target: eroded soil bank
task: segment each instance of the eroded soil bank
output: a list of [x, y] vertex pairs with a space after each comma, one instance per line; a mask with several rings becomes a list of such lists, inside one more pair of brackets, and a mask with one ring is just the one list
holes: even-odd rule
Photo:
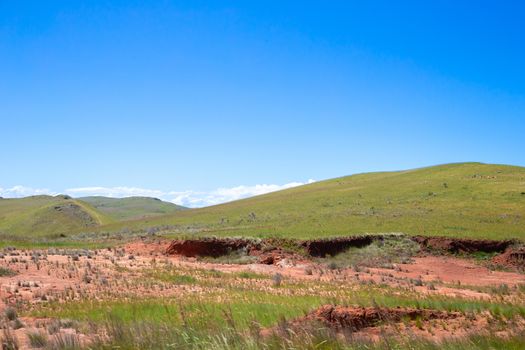
[[[59, 319], [30, 317], [28, 310], [48, 310], [49, 306], [70, 305], [101, 300], [173, 300], [220, 297], [220, 306], [231, 297], [235, 303], [242, 294], [231, 296], [232, 291], [259, 293], [269, 300], [287, 295], [293, 298], [329, 298], [322, 302], [336, 304], [316, 308], [319, 304], [305, 308], [306, 316], [287, 319], [289, 324], [302, 326], [308, 322], [321, 323], [331, 330], [342, 333], [347, 330], [366, 339], [383, 338], [385, 329], [390, 330], [394, 336], [402, 330], [433, 340], [446, 339], [491, 330], [491, 323], [507, 326], [508, 320], [498, 320], [481, 312], [457, 314], [439, 306], [426, 306], [437, 310], [419, 309], [411, 303], [412, 308], [361, 307], [354, 298], [345, 300], [347, 292], [358, 290], [380, 292], [391, 291], [393, 296], [399, 293], [406, 298], [442, 300], [457, 298], [458, 302], [473, 303], [481, 306], [493, 303], [522, 307], [525, 275], [517, 272], [495, 271], [462, 254], [455, 256], [447, 252], [433, 256], [422, 248], [422, 253], [406, 261], [386, 265], [366, 266], [354, 265], [333, 267], [328, 263], [334, 250], [345, 256], [391, 243], [385, 236], [374, 237], [369, 245], [360, 236], [345, 239], [312, 241], [228, 239], [181, 240], [172, 241], [157, 237], [130, 242], [121, 247], [93, 250], [83, 249], [79, 250], [59, 249], [34, 250], [7, 248], [0, 252], [0, 268], [4, 268], [0, 280], [0, 311], [5, 314], [8, 308], [18, 308], [19, 320], [11, 321], [14, 335], [19, 339], [20, 349], [30, 349], [28, 334], [45, 333], [51, 342], [57, 335], [63, 336], [70, 335], [82, 343], [88, 343], [100, 334], [87, 332], [86, 324], [80, 322], [77, 326]], [[244, 264], [227, 263], [220, 259], [221, 254], [241, 253], [255, 258]], [[522, 262], [521, 249], [509, 245], [499, 257]], [[308, 247], [316, 247], [317, 252], [325, 253], [325, 258], [310, 255]], [[517, 317], [515, 329], [525, 329], [522, 318]], [[202, 260], [199, 254], [204, 254], [212, 258]]]
[[[294, 259], [334, 256], [351, 248], [363, 248], [375, 242], [394, 237], [406, 237], [393, 235], [364, 235], [360, 236], [339, 237], [331, 239], [301, 240], [225, 238], [202, 238], [173, 240], [165, 250], [166, 255], [179, 255], [187, 257], [218, 257], [241, 251], [250, 256], [256, 257], [258, 262], [264, 264], [274, 264], [287, 258], [296, 258]], [[417, 243], [423, 253], [434, 255], [449, 254], [474, 254], [478, 253], [499, 254], [492, 259], [493, 264], [520, 269], [525, 267], [525, 248], [516, 240], [501, 240], [503, 241], [465, 239], [442, 237], [431, 237], [415, 236], [408, 238]]]
[[462, 317], [461, 313], [457, 312], [450, 312], [426, 309], [402, 308], [347, 307], [332, 305], [325, 305], [313, 311], [303, 318], [294, 321], [293, 323], [300, 324], [311, 321], [316, 321], [331, 329], [338, 331], [350, 330], [354, 332], [368, 327], [372, 327], [384, 323], [419, 320], [426, 321], [438, 319], [443, 320], [447, 320]]

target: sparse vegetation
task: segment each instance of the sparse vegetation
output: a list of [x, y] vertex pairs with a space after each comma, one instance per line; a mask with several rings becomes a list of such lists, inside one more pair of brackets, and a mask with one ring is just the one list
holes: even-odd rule
[[[121, 222], [115, 220], [141, 215], [135, 211], [113, 217], [81, 201], [59, 197], [40, 196], [0, 201], [0, 213], [4, 218], [0, 224], [0, 236], [3, 240], [18, 245], [75, 245], [80, 239], [84, 242], [102, 242], [145, 235], [179, 235], [303, 238], [369, 233], [401, 232], [412, 234], [494, 239], [523, 238], [524, 217], [522, 211], [525, 198], [520, 184], [525, 174], [525, 168], [520, 167], [474, 163], [458, 163], [405, 171], [361, 174], [324, 181], [248, 199], [200, 209], [182, 210], [169, 214]], [[78, 215], [67, 215], [54, 207], [72, 204], [77, 206]]]
[[332, 270], [342, 267], [348, 267], [353, 266], [354, 268], [367, 267], [375, 267], [394, 268], [393, 264], [400, 263], [409, 263], [412, 257], [418, 253], [420, 248], [419, 245], [405, 236], [392, 235], [390, 236], [387, 235], [381, 240], [374, 241], [369, 245], [363, 248], [351, 248], [344, 252], [331, 257], [322, 258], [317, 261], [327, 264], [328, 268]]
[[[5, 240], [0, 251], [1, 303], [6, 306], [3, 310], [2, 349], [18, 349], [22, 343], [44, 349], [296, 349], [438, 349], [519, 349], [522, 342], [525, 313], [525, 278], [511, 266], [506, 273], [485, 269], [488, 264], [499, 264], [497, 253], [435, 254], [430, 250], [422, 252], [419, 244], [405, 234], [387, 234], [368, 236], [345, 251], [333, 248], [332, 255], [313, 259], [312, 244], [296, 238], [369, 231], [387, 232], [400, 225], [409, 233], [428, 234], [443, 228], [442, 233], [460, 232], [460, 236], [516, 237], [521, 219], [515, 211], [523, 206], [523, 196], [514, 196], [516, 174], [521, 174], [522, 168], [462, 164], [393, 173], [366, 174], [324, 182], [305, 187], [205, 209], [180, 211], [173, 215], [150, 218], [146, 227], [140, 219], [122, 224], [107, 215], [95, 220], [111, 220], [87, 232], [61, 232], [62, 237], [37, 231], [38, 238], [16, 237], [15, 244]], [[438, 313], [454, 313], [450, 319], [409, 318], [400, 320], [380, 319], [381, 336], [377, 341], [367, 329], [336, 328], [304, 321], [313, 310], [326, 304], [351, 308], [428, 310]], [[252, 236], [272, 236], [267, 240], [254, 238], [251, 245], [235, 247], [218, 254], [215, 245], [211, 250], [217, 257], [172, 256], [166, 253], [167, 242], [158, 236], [196, 237], [213, 234], [226, 235], [233, 231], [242, 237], [247, 231]], [[505, 206], [470, 205], [473, 189], [477, 198], [494, 198], [493, 192], [504, 191], [498, 199]], [[72, 198], [52, 197], [61, 214], [78, 204]], [[450, 260], [458, 272], [444, 273], [436, 263]], [[87, 205], [82, 212], [94, 219], [98, 210]], [[483, 284], [477, 285], [474, 274], [484, 274]], [[453, 212], [448, 209], [449, 203], [458, 203]], [[502, 177], [497, 184], [491, 182], [494, 176]], [[461, 211], [465, 222], [455, 217]], [[50, 199], [36, 198], [41, 204]], [[415, 260], [426, 267], [418, 269]], [[503, 207], [506, 216], [498, 216]], [[502, 235], [502, 227], [511, 229]], [[133, 243], [123, 243], [135, 236]], [[476, 178], [467, 175], [475, 170]], [[366, 226], [375, 230], [361, 230]]]
[[17, 273], [18, 272], [14, 271], [11, 269], [3, 267], [0, 267], [0, 277], [11, 277], [16, 275]]

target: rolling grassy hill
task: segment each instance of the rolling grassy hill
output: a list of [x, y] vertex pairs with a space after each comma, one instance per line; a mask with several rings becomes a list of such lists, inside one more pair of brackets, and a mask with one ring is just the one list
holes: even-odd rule
[[49, 196], [43, 195], [23, 198], [9, 199], [0, 199], [0, 239], [14, 241], [22, 239], [35, 238], [63, 238], [79, 232], [91, 231], [102, 225], [110, 224], [121, 220], [141, 218], [168, 214], [185, 208], [153, 198], [139, 197], [134, 197], [119, 199], [100, 197], [88, 197], [80, 199], [74, 199], [68, 196]]
[[58, 237], [113, 222], [113, 219], [95, 209], [90, 205], [84, 202], [73, 199], [67, 196], [48, 196], [42, 195], [16, 199], [0, 199], [0, 236], [4, 239], [17, 239], [21, 237]]
[[171, 203], [162, 201], [156, 198], [144, 197], [112, 198], [97, 196], [90, 197], [83, 197], [78, 199], [89, 204], [99, 211], [116, 220], [126, 220], [135, 219], [170, 214], [187, 208], [180, 206]]
[[159, 227], [166, 233], [235, 236], [274, 236], [306, 238], [365, 233], [404, 232], [410, 234], [437, 235], [460, 237], [500, 238], [514, 238], [525, 239], [525, 167], [472, 163], [457, 163], [404, 171], [368, 173], [338, 178], [211, 207], [181, 211], [171, 215], [104, 225], [99, 229], [108, 232], [115, 232], [121, 230], [145, 230], [152, 227]]
[[62, 196], [37, 196], [20, 199], [0, 199], [0, 237], [5, 240], [40, 238], [59, 238], [63, 235], [85, 237], [82, 233], [94, 233], [90, 238], [115, 233], [119, 237], [131, 232], [157, 232], [169, 235], [235, 236], [309, 238], [368, 233], [402, 232], [412, 234], [501, 239], [514, 238], [525, 240], [525, 167], [471, 163], [457, 163], [403, 171], [360, 174], [323, 181], [278, 192], [205, 208], [183, 210], [179, 207], [151, 198], [112, 199], [97, 197], [88, 197], [81, 200]]

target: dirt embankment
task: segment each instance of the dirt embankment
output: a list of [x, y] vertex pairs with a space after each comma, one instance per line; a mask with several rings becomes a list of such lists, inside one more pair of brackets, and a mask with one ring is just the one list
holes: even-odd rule
[[255, 240], [235, 238], [209, 238], [178, 240], [173, 240], [166, 250], [166, 254], [171, 255], [180, 255], [188, 257], [217, 257], [229, 254], [242, 249], [249, 255], [258, 257], [259, 262], [265, 264], [272, 264], [287, 257], [292, 258], [304, 258], [304, 256], [319, 257], [324, 257], [328, 255], [335, 255], [344, 251], [352, 247], [363, 247], [370, 244], [376, 239], [381, 239], [381, 236], [352, 236], [342, 238], [311, 240], [283, 240], [271, 239]]
[[375, 240], [383, 238], [381, 236], [351, 236], [347, 237], [328, 239], [311, 240], [305, 241], [301, 244], [305, 249], [308, 255], [314, 257], [324, 257], [328, 255], [335, 255], [353, 247], [360, 248], [364, 247], [370, 244]]
[[[332, 256], [352, 248], [361, 248], [371, 244], [375, 241], [385, 239], [383, 235], [353, 236], [328, 239], [300, 240], [264, 239], [260, 240], [237, 238], [204, 238], [180, 240], [173, 240], [164, 252], [168, 255], [180, 255], [188, 257], [218, 257], [242, 250], [244, 254], [257, 258], [258, 263], [265, 264], [276, 264], [284, 259], [303, 260], [307, 257], [321, 257]], [[410, 239], [419, 244], [422, 250], [430, 253], [471, 254], [478, 252], [489, 253], [501, 253], [493, 259], [493, 263], [515, 268], [525, 267], [525, 248], [515, 248], [519, 242], [511, 240], [504, 240], [500, 241], [488, 240], [461, 239], [442, 237], [433, 237], [415, 236]]]
[[511, 246], [518, 242], [511, 240], [504, 240], [500, 241], [492, 240], [483, 240], [465, 239], [441, 237], [432, 237], [416, 236], [411, 239], [420, 244], [421, 248], [426, 250], [450, 253], [474, 253], [478, 252], [491, 253], [501, 253]]
[[200, 239], [173, 240], [166, 250], [166, 254], [171, 255], [182, 255], [188, 257], [204, 256], [215, 257], [219, 257], [241, 249], [256, 249], [260, 245], [254, 241], [246, 239], [220, 238], [204, 238]]
[[292, 322], [292, 325], [299, 325], [311, 322], [319, 322], [328, 328], [337, 331], [343, 331], [347, 330], [354, 331], [358, 331], [368, 327], [373, 327], [383, 323], [391, 323], [405, 321], [412, 321], [417, 320], [426, 321], [438, 319], [445, 320], [454, 319], [463, 316], [457, 312], [449, 312], [426, 309], [404, 308], [386, 308], [364, 307], [348, 307], [329, 305], [324, 305], [305, 316]]
[[521, 269], [525, 269], [525, 247], [519, 248], [509, 248], [503, 253], [493, 258], [492, 262], [498, 265], [502, 265], [507, 267]]
[[256, 258], [257, 262], [261, 264], [271, 265], [276, 264], [285, 259], [300, 260], [304, 260], [304, 256], [298, 253], [299, 245], [287, 240], [266, 239], [264, 240], [255, 240], [235, 238], [204, 238], [200, 239], [175, 240], [170, 243], [165, 253], [168, 255], [180, 255], [188, 257], [218, 257], [241, 251], [245, 254]]

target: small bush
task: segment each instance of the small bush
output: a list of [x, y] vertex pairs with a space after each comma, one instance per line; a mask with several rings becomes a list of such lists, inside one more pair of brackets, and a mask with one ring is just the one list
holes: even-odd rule
[[36, 348], [44, 348], [48, 343], [48, 339], [46, 334], [39, 332], [29, 332], [27, 334], [31, 347]]
[[279, 287], [281, 285], [283, 277], [280, 273], [276, 273], [272, 278], [273, 284], [275, 287]]
[[65, 334], [59, 333], [54, 335], [52, 340], [48, 343], [47, 349], [52, 350], [78, 350], [82, 349], [81, 342], [76, 334]]
[[1, 349], [4, 350], [17, 350], [19, 349], [19, 345], [17, 339], [9, 328], [5, 328], [3, 331], [3, 335], [1, 341]]
[[4, 312], [5, 317], [10, 321], [13, 321], [17, 319], [17, 314], [16, 309], [15, 309], [11, 307], [7, 307]]
[[0, 267], [0, 277], [11, 277], [16, 275], [17, 273], [17, 272], [12, 270], [8, 268], [2, 267]]

